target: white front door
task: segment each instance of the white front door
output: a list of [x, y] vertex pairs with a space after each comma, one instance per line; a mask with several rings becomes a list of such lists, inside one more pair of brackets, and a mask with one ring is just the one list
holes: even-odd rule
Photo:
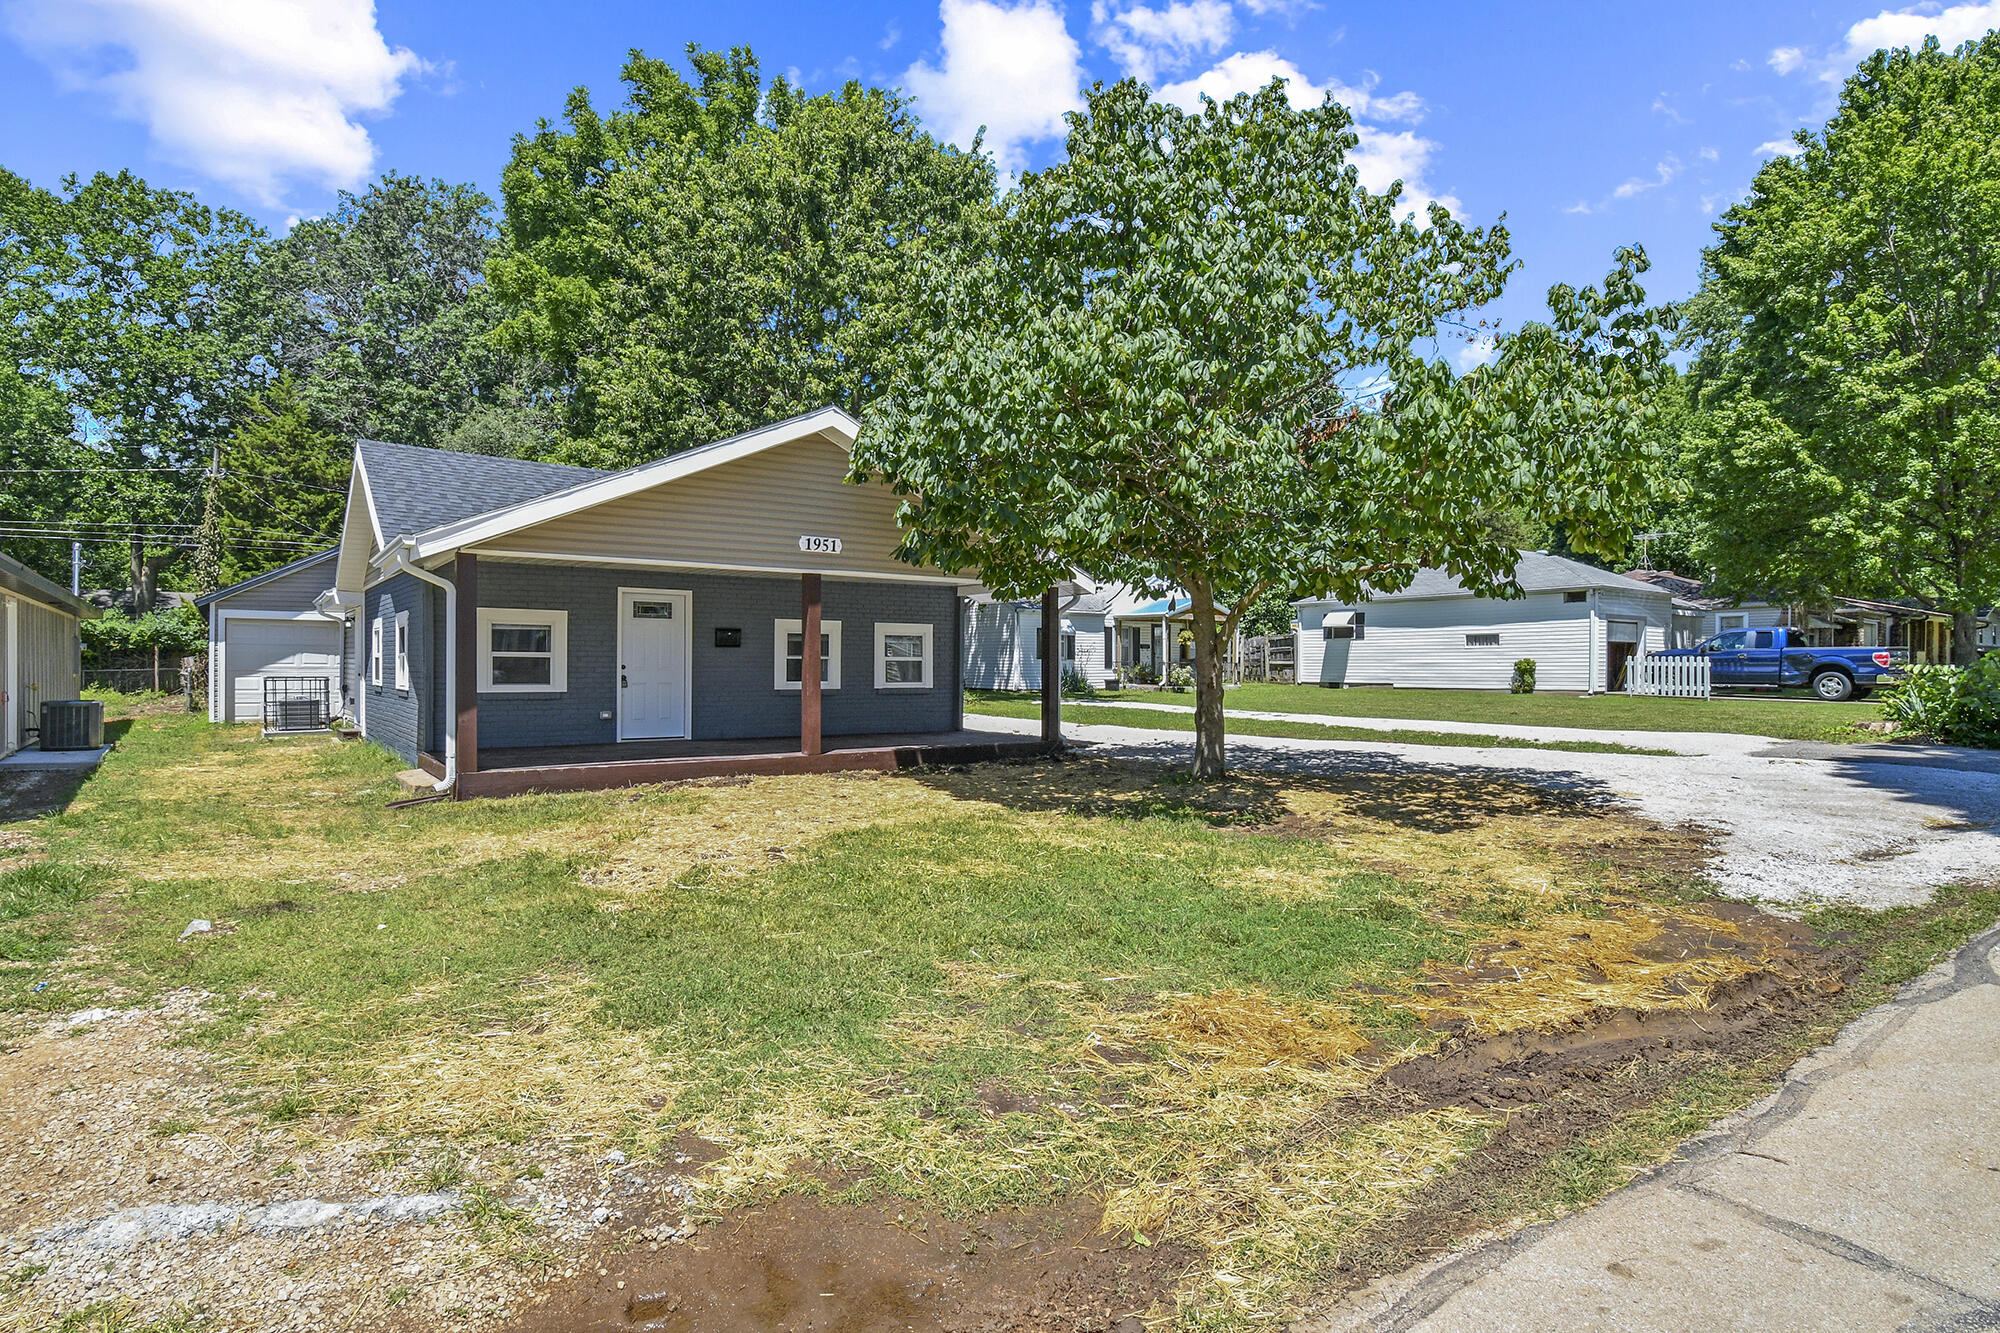
[[691, 633], [691, 595], [686, 592], [621, 589], [619, 599], [620, 740], [685, 737], [689, 735]]

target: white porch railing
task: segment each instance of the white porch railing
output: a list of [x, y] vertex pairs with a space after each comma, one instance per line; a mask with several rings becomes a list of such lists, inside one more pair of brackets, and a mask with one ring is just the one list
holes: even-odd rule
[[1632, 659], [1627, 666], [1627, 692], [1631, 695], [1706, 699], [1711, 697], [1711, 663], [1706, 657], [1674, 658], [1645, 656]]

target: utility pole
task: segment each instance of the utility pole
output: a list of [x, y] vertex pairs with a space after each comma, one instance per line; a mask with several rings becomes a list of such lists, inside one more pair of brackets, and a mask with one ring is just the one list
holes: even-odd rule
[[80, 569], [81, 541], [72, 539], [71, 547], [72, 584], [71, 591], [73, 596], [80, 596]]

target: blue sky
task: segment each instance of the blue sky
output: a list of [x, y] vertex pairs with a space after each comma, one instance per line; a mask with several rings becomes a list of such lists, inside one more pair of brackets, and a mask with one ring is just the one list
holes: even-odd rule
[[686, 43], [751, 45], [769, 72], [790, 71], [812, 91], [855, 77], [911, 89], [936, 132], [963, 141], [982, 123], [1005, 170], [1044, 165], [1061, 153], [1060, 116], [1087, 82], [1136, 72], [1181, 101], [1202, 90], [1224, 94], [1284, 73], [1303, 97], [1329, 90], [1358, 113], [1364, 178], [1403, 178], [1415, 197], [1441, 199], [1475, 223], [1506, 213], [1524, 266], [1499, 313], [1509, 323], [1535, 315], [1548, 283], [1594, 281], [1619, 243], [1644, 243], [1656, 264], [1649, 286], [1661, 298], [1690, 292], [1715, 213], [1741, 194], [1761, 160], [1831, 111], [1841, 77], [1865, 51], [1938, 33], [1950, 44], [2000, 25], [2000, 2], [1949, 6], [1870, 3], [1413, 3], [1359, 6], [1331, 0], [875, 0], [839, 5], [743, 0], [730, 4], [395, 0], [0, 0], [0, 164], [45, 186], [67, 173], [124, 167], [283, 227], [386, 168], [476, 183], [495, 193], [512, 135], [559, 113], [569, 89], [587, 84], [603, 106], [620, 97], [615, 74], [629, 47], [675, 56]]

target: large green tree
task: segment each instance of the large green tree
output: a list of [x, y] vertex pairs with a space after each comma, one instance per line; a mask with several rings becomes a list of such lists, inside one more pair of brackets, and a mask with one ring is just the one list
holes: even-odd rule
[[1644, 257], [1626, 254], [1602, 291], [1552, 290], [1552, 318], [1501, 338], [1494, 364], [1462, 377], [1438, 340], [1500, 294], [1512, 266], [1503, 227], [1469, 228], [1435, 205], [1423, 223], [1407, 215], [1398, 186], [1378, 196], [1361, 184], [1348, 158], [1357, 141], [1348, 113], [1334, 102], [1294, 110], [1279, 83], [1188, 115], [1130, 81], [1091, 90], [1087, 112], [1072, 115], [1066, 162], [1025, 178], [1007, 200], [990, 259], [963, 276], [940, 275], [908, 375], [864, 419], [855, 472], [885, 476], [905, 497], [906, 558], [941, 567], [976, 569], [1000, 595], [1022, 596], [1078, 567], [1102, 579], [1185, 589], [1193, 610], [1197, 703], [1196, 774], [1224, 771], [1223, 649], [1240, 616], [1269, 590], [1351, 597], [1403, 588], [1421, 565], [1441, 566], [1475, 584], [1505, 587], [1518, 555], [1490, 521], [1494, 509], [1517, 504], [1540, 523], [1560, 522], [1580, 549], [1621, 545], [1648, 498], [1647, 396], [1665, 347], [1636, 282]]
[[584, 88], [571, 94], [560, 129], [545, 122], [518, 140], [503, 179], [505, 252], [490, 267], [494, 287], [509, 311], [509, 345], [547, 360], [561, 386], [567, 429], [590, 444], [578, 461], [632, 463], [829, 403], [860, 413], [907, 354], [921, 314], [912, 297], [920, 264], [977, 252], [990, 224], [995, 180], [989, 159], [943, 146], [924, 133], [899, 95], [851, 82], [835, 94], [808, 97], [781, 78], [765, 84], [747, 48], [724, 54], [689, 47], [692, 79], [635, 50], [621, 74], [629, 95], [623, 108], [600, 115]]
[[[352, 459], [352, 442], [321, 427], [289, 377], [273, 383], [247, 403], [237, 427], [219, 452], [213, 487], [213, 523], [214, 577], [219, 584], [227, 584], [276, 567], [312, 548], [338, 542]], [[289, 548], [276, 544], [286, 539], [296, 544]]]
[[1847, 80], [1838, 111], [1821, 132], [1799, 134], [1797, 156], [1773, 159], [1754, 178], [1750, 195], [1717, 223], [1718, 243], [1706, 253], [1704, 286], [1689, 308], [1702, 413], [1692, 478], [1715, 563], [1729, 583], [1780, 594], [1914, 596], [1954, 614], [1954, 657], [1963, 663], [1976, 656], [1975, 610], [2000, 600], [2000, 33], [1945, 53], [1932, 38], [1919, 50], [1877, 51]]
[[[10, 366], [5, 393], [31, 404], [39, 416], [29, 440], [17, 442], [14, 476], [42, 479], [33, 519], [44, 528], [86, 532], [97, 554], [110, 542], [123, 549], [125, 573], [139, 611], [151, 608], [159, 573], [188, 545], [196, 519], [201, 474], [256, 379], [260, 317], [248, 294], [264, 233], [243, 214], [208, 208], [186, 193], [155, 189], [129, 173], [65, 180], [59, 192], [41, 191], [9, 173], [0, 174], [0, 322]], [[48, 408], [60, 403], [65, 432], [49, 439]]]
[[272, 248], [262, 272], [272, 324], [271, 363], [293, 381], [297, 400], [320, 426], [346, 439], [377, 438], [422, 445], [452, 444], [452, 434], [474, 414], [484, 423], [482, 438], [507, 438], [508, 452], [545, 453], [552, 445], [531, 402], [540, 385], [531, 365], [503, 352], [491, 336], [501, 314], [483, 275], [496, 239], [492, 200], [475, 188], [390, 172], [360, 194], [344, 192], [328, 215], [301, 223]]

